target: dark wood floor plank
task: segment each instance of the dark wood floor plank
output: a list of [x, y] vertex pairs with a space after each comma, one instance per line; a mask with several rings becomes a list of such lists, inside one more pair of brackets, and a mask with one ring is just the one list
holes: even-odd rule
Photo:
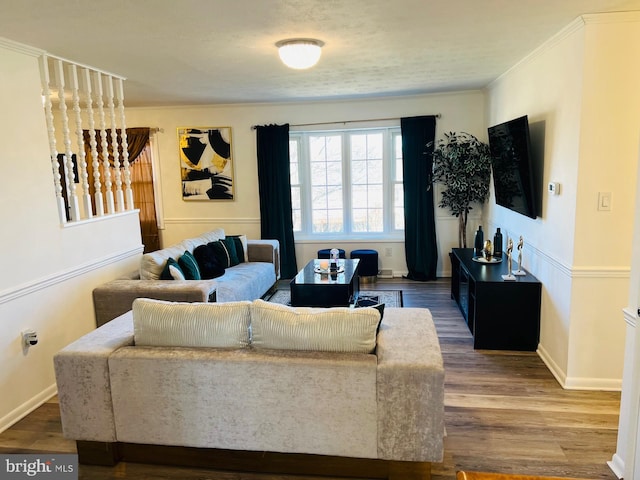
[[[449, 278], [431, 282], [414, 282], [402, 279], [392, 279], [364, 285], [362, 289], [403, 290], [404, 307], [425, 307], [431, 310], [440, 340], [445, 367], [445, 418], [446, 430], [444, 462], [432, 464], [432, 479], [437, 480], [454, 480], [458, 470], [615, 480], [606, 463], [615, 451], [620, 397], [619, 393], [563, 390], [537, 354], [528, 352], [474, 351], [471, 335], [457, 307], [451, 298]], [[75, 443], [62, 437], [56, 397], [0, 435], [0, 453], [75, 452]], [[115, 467], [80, 466], [79, 478], [85, 480], [129, 479], [168, 480], [312, 480], [314, 476], [270, 475], [148, 465], [122, 462]]]

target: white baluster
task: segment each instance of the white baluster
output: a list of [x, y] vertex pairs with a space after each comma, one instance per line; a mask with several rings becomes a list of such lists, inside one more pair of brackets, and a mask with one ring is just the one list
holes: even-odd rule
[[101, 191], [101, 186], [99, 166], [99, 158], [97, 148], [96, 133], [95, 128], [92, 93], [92, 88], [89, 69], [83, 67], [81, 77], [83, 85], [83, 89], [86, 95], [86, 111], [88, 120], [91, 154], [93, 171], [94, 189], [95, 190], [94, 197], [95, 207], [97, 216], [104, 216], [104, 208], [103, 197]]
[[110, 76], [106, 76], [106, 93], [111, 125], [111, 135], [113, 156], [114, 160], [115, 172], [116, 198], [116, 204], [118, 212], [124, 211], [124, 198], [122, 188], [122, 180], [120, 168], [121, 166], [119, 156], [119, 151], [117, 137], [117, 129], [114, 98], [113, 83], [113, 78]]
[[56, 84], [58, 90], [59, 108], [61, 116], [64, 143], [65, 147], [66, 186], [70, 215], [71, 220], [76, 221], [80, 219], [80, 215], [78, 203], [76, 195], [76, 190], [74, 177], [73, 153], [71, 147], [71, 141], [69, 131], [67, 111], [64, 88], [65, 87], [63, 65], [61, 60], [55, 60]]
[[50, 80], [48, 62], [48, 58], [45, 54], [40, 57], [40, 68], [42, 88], [48, 136], [55, 193], [59, 216], [61, 223], [66, 223], [66, 208], [62, 194], [61, 176], [59, 172], [58, 154], [56, 145], [54, 121], [54, 117], [52, 108], [51, 93], [49, 85]]
[[105, 193], [107, 206], [107, 213], [111, 214], [115, 212], [114, 197], [112, 187], [108, 150], [108, 146], [105, 117], [103, 95], [102, 80], [100, 72], [94, 72], [94, 87], [99, 116], [101, 143], [101, 151], [103, 156], [104, 176]]
[[75, 114], [76, 134], [78, 148], [77, 159], [78, 169], [82, 191], [83, 206], [86, 218], [92, 218], [93, 216], [90, 193], [89, 188], [87, 166], [84, 145], [81, 112], [79, 86], [76, 64], [70, 64], [71, 71], [70, 80], [72, 94], [73, 106], [73, 110]]
[[119, 77], [116, 81], [116, 95], [118, 102], [118, 107], [121, 125], [121, 139], [123, 154], [124, 178], [125, 189], [126, 207], [127, 210], [132, 210], [135, 208], [133, 198], [133, 192], [131, 186], [131, 176], [126, 129], [123, 86], [123, 80]]

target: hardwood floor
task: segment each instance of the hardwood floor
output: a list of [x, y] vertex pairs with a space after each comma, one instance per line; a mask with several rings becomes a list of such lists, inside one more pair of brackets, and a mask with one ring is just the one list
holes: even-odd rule
[[[395, 279], [363, 285], [362, 289], [402, 289], [405, 307], [428, 307], [432, 312], [441, 343], [446, 375], [445, 401], [446, 431], [444, 463], [432, 465], [432, 479], [437, 480], [454, 480], [458, 470], [494, 472], [612, 480], [616, 478], [605, 463], [615, 453], [620, 394], [612, 392], [563, 391], [536, 353], [517, 352], [473, 351], [471, 336], [458, 309], [449, 294], [450, 282], [446, 279], [424, 283]], [[75, 443], [62, 438], [56, 397], [0, 435], [0, 453], [27, 453], [46, 452], [75, 453]], [[79, 478], [95, 480], [112, 479], [254, 480], [307, 480], [318, 477], [254, 474], [121, 463], [115, 467], [80, 466]]]

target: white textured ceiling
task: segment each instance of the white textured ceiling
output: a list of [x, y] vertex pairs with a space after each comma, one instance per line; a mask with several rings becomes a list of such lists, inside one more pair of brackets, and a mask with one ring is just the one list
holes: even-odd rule
[[[640, 0], [107, 0], [0, 0], [0, 36], [47, 51], [52, 54], [127, 77], [125, 92], [126, 106], [206, 104], [352, 98], [414, 94], [482, 88], [582, 14], [618, 11], [640, 10]], [[280, 63], [274, 43], [289, 37], [311, 37], [325, 41], [322, 58], [315, 68], [304, 71], [289, 70]]]

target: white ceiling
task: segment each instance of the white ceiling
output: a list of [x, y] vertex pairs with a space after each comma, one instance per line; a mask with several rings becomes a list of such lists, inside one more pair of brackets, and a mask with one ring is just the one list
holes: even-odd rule
[[[450, 91], [482, 88], [582, 14], [617, 11], [640, 10], [640, 0], [108, 0], [0, 0], [0, 36], [47, 51], [51, 54], [127, 77], [125, 92], [127, 106], [205, 104], [356, 98]], [[325, 41], [322, 58], [315, 68], [304, 71], [294, 71], [282, 66], [274, 42], [291, 37], [311, 37]]]

